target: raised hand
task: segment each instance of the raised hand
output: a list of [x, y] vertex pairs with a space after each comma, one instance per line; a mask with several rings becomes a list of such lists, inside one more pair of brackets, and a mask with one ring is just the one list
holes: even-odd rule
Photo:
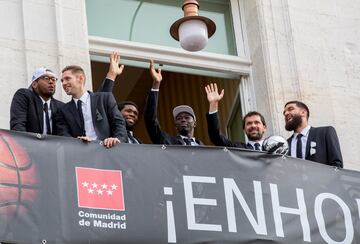
[[114, 82], [117, 76], [122, 74], [124, 67], [124, 65], [120, 65], [119, 67], [120, 56], [118, 53], [114, 52], [112, 52], [110, 56], [110, 61], [109, 70], [106, 77], [109, 79], [114, 80]]
[[212, 83], [206, 86], [205, 85], [205, 90], [207, 94], [207, 98], [210, 104], [216, 102], [217, 103], [223, 98], [224, 94], [224, 90], [223, 88], [220, 94], [218, 91], [217, 85], [216, 83]]
[[153, 80], [153, 88], [155, 89], [159, 89], [161, 81], [162, 81], [161, 69], [160, 66], [156, 72], [156, 70], [154, 65], [154, 61], [152, 59], [150, 62], [150, 73]]
[[210, 83], [209, 85], [205, 86], [205, 90], [207, 94], [207, 98], [209, 102], [209, 113], [212, 113], [218, 111], [218, 105], [219, 101], [223, 98], [224, 94], [224, 90], [223, 89], [219, 95], [218, 89], [216, 83]]

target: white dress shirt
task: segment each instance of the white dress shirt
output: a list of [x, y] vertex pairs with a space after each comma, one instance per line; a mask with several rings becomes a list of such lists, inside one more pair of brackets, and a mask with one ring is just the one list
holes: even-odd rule
[[[306, 148], [309, 131], [311, 127], [309, 124], [308, 126], [303, 129], [300, 134], [302, 134], [301, 140], [302, 142], [302, 159], [305, 159]], [[292, 137], [291, 144], [291, 155], [292, 157], [296, 157], [297, 143], [297, 135], [300, 133], [294, 133]]]
[[260, 145], [260, 151], [264, 151], [262, 149], [263, 142], [264, 140], [257, 141], [259, 142], [249, 140], [248, 142], [253, 148], [255, 151], [255, 143], [259, 143]]
[[134, 132], [129, 130], [127, 131], [128, 135], [130, 134], [131, 136], [134, 141], [134, 143], [131, 139], [130, 136], [128, 136], [128, 143], [131, 144], [140, 144], [138, 140], [134, 137], [133, 133]]
[[191, 146], [199, 146], [199, 145], [196, 141], [194, 137], [191, 138], [180, 135], [180, 136], [183, 140], [185, 138], [190, 140]]
[[77, 99], [73, 98], [73, 99], [76, 105], [77, 103], [77, 101], [80, 100], [82, 101], [82, 109], [84, 120], [84, 126], [86, 134], [86, 136], [90, 138], [91, 140], [95, 140], [98, 138], [95, 131], [93, 124], [92, 114], [91, 109], [91, 103], [90, 94], [87, 92], [86, 92], [79, 98], [81, 99]]

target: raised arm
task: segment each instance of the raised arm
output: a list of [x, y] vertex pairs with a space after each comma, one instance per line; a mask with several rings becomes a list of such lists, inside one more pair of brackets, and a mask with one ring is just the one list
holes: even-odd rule
[[158, 70], [155, 69], [154, 62], [152, 59], [150, 62], [150, 73], [153, 80], [152, 90], [153, 89], [159, 89], [162, 79], [161, 69], [159, 66]]
[[224, 90], [222, 90], [219, 94], [217, 86], [215, 83], [211, 83], [205, 87], [205, 90], [207, 94], [207, 98], [209, 103], [209, 113], [206, 114], [208, 129], [208, 133], [211, 141], [214, 145], [219, 146], [236, 147], [240, 148], [244, 148], [244, 145], [241, 143], [232, 142], [223, 135], [221, 134], [220, 129], [218, 114], [218, 105], [219, 101], [223, 98], [224, 94]]
[[156, 70], [154, 66], [154, 62], [152, 60], [150, 63], [150, 73], [153, 80], [153, 83], [151, 91], [149, 93], [144, 111], [144, 118], [146, 127], [151, 140], [153, 143], [158, 144], [163, 143], [165, 132], [162, 131], [157, 117], [157, 112], [158, 98], [160, 85], [162, 80], [161, 69]]
[[124, 69], [124, 65], [120, 65], [119, 67], [120, 56], [118, 53], [114, 52], [113, 51], [110, 55], [110, 60], [109, 69], [105, 79], [104, 80], [100, 86], [97, 91], [100, 92], [112, 92], [115, 80], [117, 76], [121, 75]]

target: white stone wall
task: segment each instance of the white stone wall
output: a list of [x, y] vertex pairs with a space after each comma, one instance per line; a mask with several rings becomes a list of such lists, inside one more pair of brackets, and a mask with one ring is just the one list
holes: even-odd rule
[[[0, 128], [9, 128], [9, 113], [12, 96], [18, 88], [29, 86], [34, 69], [41, 66], [45, 66], [59, 73], [65, 65], [74, 64], [82, 66], [87, 74], [87, 78], [91, 80], [89, 51], [87, 34], [85, 2], [81, 0], [0, 0], [0, 109]], [[57, 82], [57, 91], [55, 97], [64, 101], [69, 99], [62, 90], [60, 81]], [[91, 89], [91, 82], [87, 82], [87, 86]]]
[[272, 123], [274, 133], [288, 136], [284, 129], [284, 123], [282, 113], [284, 103], [289, 100], [298, 99], [303, 101], [309, 106], [311, 114], [310, 123], [315, 126], [332, 125], [336, 128], [339, 137], [345, 164], [345, 168], [360, 170], [360, 123], [357, 118], [360, 112], [360, 1], [340, 0], [244, 0], [245, 18], [250, 47], [251, 57], [254, 62], [253, 69], [256, 94], [259, 111], [263, 112]]

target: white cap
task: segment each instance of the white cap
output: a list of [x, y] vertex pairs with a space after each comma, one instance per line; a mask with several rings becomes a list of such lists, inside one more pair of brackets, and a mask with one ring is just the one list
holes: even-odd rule
[[191, 115], [194, 119], [196, 122], [196, 117], [194, 112], [192, 108], [190, 106], [186, 105], [180, 105], [176, 107], [173, 110], [173, 114], [174, 120], [176, 119], [177, 115], [183, 112], [185, 112]]
[[49, 74], [53, 76], [55, 76], [54, 72], [51, 70], [45, 67], [39, 67], [41, 68], [37, 68], [34, 72], [32, 76], [32, 80], [31, 80], [32, 82], [43, 76], [47, 74]]

